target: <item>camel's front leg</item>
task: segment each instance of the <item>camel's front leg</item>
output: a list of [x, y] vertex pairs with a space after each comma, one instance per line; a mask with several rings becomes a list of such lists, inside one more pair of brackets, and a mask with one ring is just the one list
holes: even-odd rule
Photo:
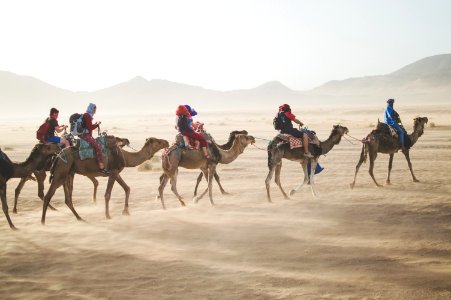
[[419, 182], [419, 181], [415, 176], [413, 172], [412, 164], [410, 160], [410, 157], [409, 150], [404, 151], [403, 153], [405, 156], [408, 163], [409, 168], [411, 173], [413, 182]]
[[185, 204], [182, 197], [180, 195], [177, 190], [177, 183], [178, 171], [177, 169], [174, 173], [174, 174], [171, 179], [171, 189], [174, 194], [175, 194], [182, 206], [185, 206]]
[[15, 195], [13, 211], [14, 214], [17, 214], [17, 205], [19, 196], [22, 189], [25, 184], [29, 179], [29, 177], [24, 177], [23, 179], [22, 177], [18, 185], [15, 190]]
[[310, 173], [310, 177], [309, 180], [312, 193], [312, 194], [315, 198], [318, 194], [315, 187], [314, 181], [314, 177], [317, 164], [317, 159], [311, 159]]
[[107, 219], [111, 219], [111, 217], [109, 213], [109, 202], [110, 200], [113, 187], [116, 180], [117, 174], [118, 176], [117, 171], [112, 171], [110, 175], [109, 175], [106, 192], [105, 193], [105, 215]]
[[129, 211], [128, 207], [129, 207], [128, 203], [130, 192], [130, 188], [125, 182], [120, 175], [121, 174], [117, 174], [116, 179], [116, 180], [121, 186], [124, 189], [125, 193], [125, 202], [124, 209], [122, 213], [124, 215], [129, 215]]
[[194, 192], [194, 197], [198, 196], [197, 195], [197, 193], [198, 187], [203, 177], [203, 173], [201, 171], [197, 178], [196, 184]]
[[270, 183], [275, 170], [275, 166], [270, 166], [269, 169], [269, 171], [266, 179], [265, 182], [267, 193], [267, 198], [268, 202], [272, 202], [270, 192]]
[[392, 152], [389, 156], [389, 158], [388, 173], [386, 181], [386, 185], [390, 185], [391, 184], [390, 180], [390, 176], [392, 168], [392, 166], [394, 155]]
[[288, 195], [287, 195], [283, 189], [280, 178], [282, 166], [282, 161], [281, 161], [276, 165], [275, 170], [275, 181], [282, 193], [285, 199], [289, 199]]
[[6, 182], [0, 184], [0, 195], [2, 203], [2, 207], [4, 214], [11, 229], [15, 230], [17, 229], [12, 222], [9, 215], [7, 202], [6, 193], [6, 186], [7, 188]]
[[208, 169], [208, 183], [209, 197], [211, 205], [214, 205], [212, 194], [212, 186], [214, 175], [216, 171], [216, 166], [215, 164], [211, 164]]
[[48, 207], [51, 199], [58, 188], [66, 181], [67, 177], [65, 179], [64, 176], [56, 176], [58, 177], [54, 177], [49, 189], [44, 197], [43, 206], [43, 208], [41, 220], [41, 224], [45, 225], [45, 221], [46, 213]]
[[73, 205], [72, 198], [73, 185], [73, 181], [74, 175], [73, 174], [69, 176], [68, 176], [63, 186], [64, 190], [65, 198], [65, 202], [77, 219], [77, 220], [82, 221], [84, 220], [78, 215]]
[[290, 195], [294, 195], [295, 193], [296, 192], [301, 189], [304, 185], [309, 183], [309, 180], [307, 168], [307, 160], [305, 160], [301, 163], [304, 174], [304, 179], [302, 183], [298, 186], [290, 191]]
[[203, 168], [205, 169], [201, 169], [201, 172], [206, 179], [207, 183], [207, 187], [202, 193], [200, 196], [195, 196], [193, 199], [193, 203], [198, 203], [198, 201], [202, 199], [206, 194], [209, 190], [208, 185], [209, 176], [208, 172], [209, 172], [207, 168]]

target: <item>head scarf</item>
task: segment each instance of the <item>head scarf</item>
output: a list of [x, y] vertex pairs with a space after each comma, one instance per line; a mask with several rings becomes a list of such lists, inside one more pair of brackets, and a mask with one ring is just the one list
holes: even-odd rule
[[387, 100], [387, 104], [388, 104], [392, 106], [393, 106], [395, 100], [391, 98]]
[[94, 110], [96, 107], [96, 105], [92, 103], [90, 103], [87, 108], [86, 112], [87, 112], [92, 118], [94, 114]]
[[188, 117], [192, 117], [191, 116], [187, 108], [183, 105], [179, 105], [177, 108], [176, 113], [177, 116], [184, 115]]
[[291, 110], [290, 105], [286, 104], [282, 104], [284, 105], [279, 106], [279, 112], [283, 111], [284, 112], [291, 112]]
[[191, 116], [196, 116], [197, 114], [196, 110], [190, 106], [186, 104], [185, 103], [185, 107], [186, 107], [188, 111]]

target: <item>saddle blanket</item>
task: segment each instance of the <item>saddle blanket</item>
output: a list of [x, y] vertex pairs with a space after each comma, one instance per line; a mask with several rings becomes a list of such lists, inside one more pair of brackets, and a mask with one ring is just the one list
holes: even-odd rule
[[[302, 138], [297, 138], [289, 134], [278, 134], [277, 138], [278, 137], [290, 145], [290, 149], [299, 148], [303, 147]], [[318, 139], [316, 135], [311, 132], [308, 132], [309, 142], [309, 144], [314, 144], [318, 146], [320, 145], [319, 139]]]
[[[95, 150], [89, 145], [89, 143], [81, 139], [80, 138], [79, 153], [80, 159], [83, 160], [90, 158], [96, 158]], [[100, 143], [102, 151], [102, 155], [104, 159], [105, 162], [107, 158], [107, 143], [106, 138], [105, 136], [101, 136], [96, 138], [96, 141]]]

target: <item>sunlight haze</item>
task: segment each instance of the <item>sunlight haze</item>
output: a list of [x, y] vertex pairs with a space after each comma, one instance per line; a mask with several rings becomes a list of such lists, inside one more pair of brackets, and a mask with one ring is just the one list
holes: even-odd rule
[[447, 1], [50, 1], [0, 1], [0, 70], [32, 76], [56, 86], [74, 91], [91, 91], [108, 87], [140, 75], [147, 79], [162, 79], [219, 90], [228, 90], [252, 88], [269, 81], [276, 80], [295, 90], [312, 89], [328, 81], [361, 76], [385, 74], [426, 56], [451, 52], [451, 2]]

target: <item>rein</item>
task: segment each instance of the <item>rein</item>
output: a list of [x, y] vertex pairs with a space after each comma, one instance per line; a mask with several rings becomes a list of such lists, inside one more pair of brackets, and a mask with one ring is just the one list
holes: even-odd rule
[[357, 144], [353, 143], [345, 137], [345, 135], [352, 139], [362, 143], [364, 142], [362, 140], [349, 135], [350, 134], [347, 134], [343, 135], [343, 138], [349, 142], [350, 144], [355, 145]]

